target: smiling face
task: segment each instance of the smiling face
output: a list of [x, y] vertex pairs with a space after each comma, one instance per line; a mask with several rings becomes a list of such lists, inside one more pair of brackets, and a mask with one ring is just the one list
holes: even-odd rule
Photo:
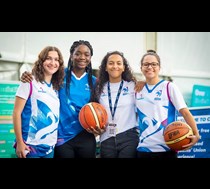
[[159, 82], [159, 75], [158, 77], [160, 70], [160, 66], [158, 61], [156, 57], [152, 55], [148, 55], [146, 56], [145, 56], [142, 62], [141, 66], [141, 70], [146, 79], [147, 82], [151, 84], [153, 84], [157, 82], [158, 80]]
[[60, 65], [59, 60], [59, 56], [57, 52], [58, 51], [50, 51], [49, 50], [48, 55], [43, 63], [43, 65], [45, 76], [51, 76], [56, 72], [58, 71]]
[[109, 80], [111, 83], [120, 82], [122, 79], [122, 73], [124, 72], [125, 68], [123, 61], [123, 59], [120, 55], [116, 54], [111, 54], [113, 55], [110, 55], [107, 61], [106, 68], [107, 73], [108, 71], [109, 76]]
[[71, 61], [73, 62], [73, 68], [74, 66], [73, 70], [75, 71], [78, 70], [82, 71], [81, 70], [85, 72], [85, 69], [91, 61], [91, 52], [89, 48], [87, 47], [89, 46], [83, 45], [79, 45], [79, 46], [75, 48], [74, 52], [71, 57]]

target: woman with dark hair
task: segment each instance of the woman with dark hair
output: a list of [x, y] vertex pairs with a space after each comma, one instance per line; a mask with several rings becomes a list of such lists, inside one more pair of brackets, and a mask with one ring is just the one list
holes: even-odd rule
[[60, 102], [58, 96], [58, 91], [63, 82], [64, 74], [64, 64], [63, 57], [59, 49], [51, 46], [47, 46], [40, 52], [32, 70], [32, 77], [35, 79], [30, 83], [21, 83], [17, 91], [15, 101], [13, 116], [14, 129], [16, 137], [16, 142], [14, 146], [16, 150], [17, 157], [22, 158], [52, 158], [54, 154], [54, 148], [57, 141], [57, 137], [59, 117], [59, 112]]
[[100, 136], [100, 158], [136, 158], [136, 148], [138, 144], [138, 131], [136, 125], [135, 98], [135, 93], [134, 89], [136, 80], [132, 72], [127, 60], [124, 56], [124, 54], [118, 51], [114, 51], [106, 54], [101, 63], [99, 70], [98, 83], [97, 90], [97, 96], [99, 100], [99, 103], [103, 105], [106, 109], [108, 113], [108, 123], [105, 131]]
[[84, 40], [80, 40], [73, 43], [70, 49], [70, 55], [67, 68], [65, 71], [64, 87], [59, 91], [61, 107], [60, 108], [60, 117], [58, 135], [58, 139], [55, 150], [55, 158], [96, 158], [96, 140], [94, 134], [87, 132], [81, 125], [78, 118], [79, 112], [82, 107], [89, 102], [94, 101], [95, 97], [95, 91], [96, 77], [92, 73], [91, 57], [93, 56], [93, 49], [89, 42]]
[[184, 118], [187, 123], [193, 130], [193, 135], [188, 137], [191, 139], [191, 143], [182, 147], [191, 148], [200, 138], [197, 126], [195, 121], [187, 106], [181, 93], [177, 86], [173, 83], [168, 81], [162, 80], [159, 78], [159, 74], [161, 66], [160, 56], [153, 50], [148, 50], [146, 54], [144, 54], [141, 60], [141, 70], [146, 79], [146, 83], [142, 90], [136, 94], [136, 103], [139, 120], [140, 135], [139, 142], [137, 150], [137, 158], [177, 158], [177, 152], [170, 149], [166, 144], [164, 140], [163, 134], [164, 130], [168, 124], [174, 121], [176, 117], [175, 111], [178, 110]]

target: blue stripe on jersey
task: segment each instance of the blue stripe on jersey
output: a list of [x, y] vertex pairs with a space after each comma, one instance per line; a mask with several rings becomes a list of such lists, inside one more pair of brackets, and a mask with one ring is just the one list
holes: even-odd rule
[[[53, 114], [50, 109], [46, 104], [41, 101], [37, 100], [38, 116], [40, 117], [34, 116], [32, 116], [31, 125], [33, 125], [29, 127], [29, 137], [33, 138], [35, 136], [36, 132], [41, 130], [41, 129], [45, 128], [53, 123], [53, 124], [58, 122], [58, 117]], [[48, 135], [55, 131], [56, 130], [58, 129], [56, 127], [54, 130], [50, 132], [43, 135], [42, 135], [41, 139], [45, 138], [47, 134]]]
[[31, 106], [32, 108], [31, 102], [31, 98], [30, 96], [27, 100], [24, 108], [21, 115], [21, 120], [25, 120], [23, 121], [22, 122], [22, 134], [23, 140], [25, 140], [26, 141], [28, 136], [29, 126], [30, 120], [32, 113], [32, 111]]

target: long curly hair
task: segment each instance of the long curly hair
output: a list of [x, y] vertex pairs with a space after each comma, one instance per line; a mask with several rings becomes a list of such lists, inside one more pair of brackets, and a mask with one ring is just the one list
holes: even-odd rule
[[112, 51], [107, 53], [102, 60], [101, 65], [99, 67], [99, 72], [98, 77], [97, 88], [96, 92], [97, 100], [98, 101], [103, 90], [105, 83], [109, 81], [109, 75], [107, 71], [106, 72], [106, 67], [108, 62], [108, 58], [112, 55], [116, 54], [121, 56], [123, 60], [123, 64], [125, 67], [125, 69], [123, 73], [122, 74], [122, 79], [129, 82], [129, 81], [133, 81], [136, 82], [136, 79], [130, 66], [126, 58], [125, 58], [123, 53], [119, 51]]
[[64, 62], [63, 57], [61, 52], [57, 47], [51, 46], [47, 46], [39, 53], [38, 58], [35, 62], [32, 71], [32, 76], [33, 74], [36, 80], [37, 81], [43, 83], [44, 81], [44, 71], [43, 62], [47, 59], [49, 51], [55, 51], [58, 53], [59, 59], [59, 68], [52, 76], [51, 82], [55, 90], [59, 90], [62, 85], [63, 85], [64, 73]]

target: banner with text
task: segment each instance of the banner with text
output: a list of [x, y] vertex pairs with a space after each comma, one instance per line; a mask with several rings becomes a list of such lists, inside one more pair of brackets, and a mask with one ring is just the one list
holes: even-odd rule
[[[194, 108], [190, 108], [189, 107], [190, 111], [194, 117], [198, 127], [201, 138], [191, 149], [183, 151], [179, 151], [178, 156], [178, 158], [210, 158], [210, 107], [198, 107]], [[181, 115], [179, 113], [177, 119], [177, 120], [185, 122], [185, 121]]]

